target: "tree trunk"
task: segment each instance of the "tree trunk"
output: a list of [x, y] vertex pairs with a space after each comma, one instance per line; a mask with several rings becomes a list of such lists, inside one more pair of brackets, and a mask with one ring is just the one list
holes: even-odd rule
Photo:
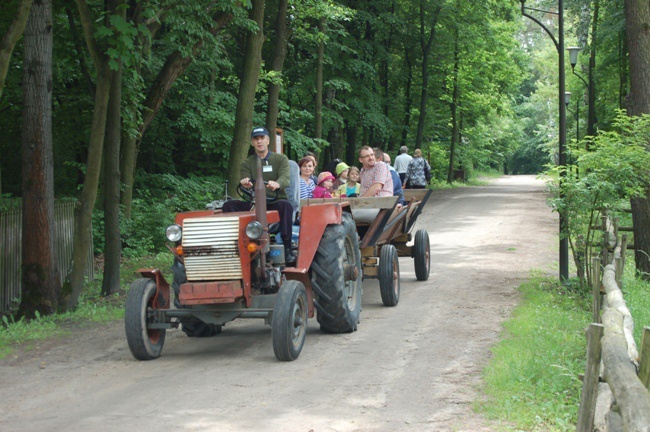
[[[318, 23], [318, 28], [320, 35], [320, 41], [318, 47], [317, 54], [316, 87], [315, 116], [315, 127], [314, 136], [316, 140], [322, 139], [322, 117], [323, 95], [323, 75], [324, 53], [324, 49], [325, 45], [324, 40], [326, 17], [322, 17]], [[320, 142], [318, 147], [320, 148]]]
[[407, 146], [407, 141], [408, 133], [410, 125], [411, 110], [412, 104], [412, 97], [411, 93], [413, 78], [413, 66], [409, 47], [405, 45], [405, 58], [407, 70], [407, 78], [404, 93], [405, 102], [404, 111], [404, 120], [401, 141], [401, 146]]
[[[646, 0], [625, 0], [626, 30], [629, 54], [630, 88], [627, 103], [628, 115], [637, 116], [644, 114], [650, 114], [650, 3]], [[650, 280], [650, 232], [647, 228], [650, 224], [650, 185], [648, 185], [644, 197], [631, 200], [632, 213], [634, 229], [635, 259], [636, 268], [645, 280]]]
[[264, 0], [253, 0], [249, 18], [257, 23], [258, 30], [247, 35], [242, 76], [239, 90], [237, 106], [235, 116], [235, 126], [230, 151], [228, 175], [230, 182], [230, 188], [229, 193], [234, 196], [236, 192], [236, 187], [241, 179], [240, 174], [241, 164], [246, 157], [251, 141], [252, 121], [256, 89], [259, 77], [261, 62], [261, 54], [264, 38], [263, 28], [264, 10]]
[[[188, 68], [204, 44], [201, 40], [194, 45], [191, 56], [183, 57], [179, 51], [175, 51], [167, 57], [165, 63], [149, 88], [145, 101], [142, 107], [142, 123], [139, 128], [137, 136], [126, 136], [122, 144], [120, 168], [121, 180], [124, 190], [120, 198], [123, 209], [124, 217], [128, 219], [131, 217], [131, 207], [133, 192], [134, 177], [138, 154], [139, 144], [147, 129], [157, 114], [169, 91], [176, 80]], [[233, 14], [218, 13], [215, 17], [215, 26], [209, 31], [214, 35], [220, 32], [233, 18]]]
[[[32, 5], [32, 0], [21, 0], [18, 6], [18, 10], [6, 33], [0, 42], [0, 96], [1, 98], [5, 85], [5, 81], [12, 53], [15, 45], [24, 31], [30, 13], [30, 9]], [[50, 10], [51, 8], [51, 1], [50, 4]]]
[[72, 268], [63, 287], [64, 305], [65, 309], [73, 309], [77, 306], [79, 297], [84, 284], [85, 274], [88, 263], [88, 251], [91, 243], [92, 213], [96, 201], [101, 168], [111, 76], [107, 60], [97, 45], [94, 36], [93, 19], [85, 0], [76, 0], [80, 15], [85, 38], [87, 45], [97, 72], [94, 108], [88, 148], [88, 157], [81, 196], [75, 212], [75, 223]]
[[22, 215], [22, 252], [21, 301], [18, 316], [34, 317], [37, 312], [43, 315], [53, 314], [58, 308], [61, 289], [55, 250], [52, 127], [52, 0], [37, 1], [33, 6], [25, 29], [23, 71], [23, 104], [22, 177], [23, 210]]
[[597, 34], [599, 14], [599, 0], [594, 1], [593, 19], [591, 35], [591, 46], [588, 73], [588, 111], [587, 134], [589, 136], [595, 136], [596, 132], [596, 124], [595, 95], [596, 93], [594, 76], [596, 64], [596, 52], [598, 48], [597, 40]]
[[452, 134], [450, 148], [449, 164], [447, 178], [447, 183], [450, 184], [453, 182], [453, 178], [455, 162], [455, 151], [460, 142], [460, 125], [458, 112], [459, 100], [459, 81], [458, 83], [459, 65], [458, 38], [458, 31], [456, 34], [454, 56], [454, 67], [453, 71], [454, 75], [452, 100], [450, 106], [452, 121]]
[[426, 119], [426, 111], [428, 99], [428, 85], [429, 75], [428, 64], [436, 29], [437, 20], [442, 6], [437, 6], [433, 14], [433, 18], [430, 24], [431, 26], [428, 37], [426, 36], [425, 25], [425, 21], [424, 1], [420, 0], [420, 46], [422, 57], [421, 74], [422, 72], [422, 85], [420, 101], [420, 111], [419, 115], [415, 148], [421, 148], [424, 137], [423, 136]]
[[[120, 160], [120, 151], [122, 130], [121, 117], [122, 87], [122, 64], [120, 61], [118, 70], [110, 72], [110, 87], [104, 148], [104, 171], [102, 187], [103, 192], [105, 240], [104, 257], [104, 266], [102, 286], [102, 295], [107, 296], [118, 291], [120, 287], [121, 238], [119, 218], [120, 212], [120, 174], [119, 170]], [[115, 4], [110, 8], [124, 14], [123, 9], [119, 9], [119, 4]], [[114, 3], [120, 3], [125, 0], [113, 0]]]
[[288, 0], [279, 0], [275, 29], [276, 29], [276, 37], [274, 53], [271, 62], [272, 70], [278, 73], [278, 82], [269, 84], [266, 122], [266, 126], [270, 133], [270, 148], [275, 149], [275, 130], [277, 126], [279, 96], [282, 84], [281, 79], [283, 67], [287, 52], [287, 44], [290, 33], [290, 29], [287, 23], [287, 18]]

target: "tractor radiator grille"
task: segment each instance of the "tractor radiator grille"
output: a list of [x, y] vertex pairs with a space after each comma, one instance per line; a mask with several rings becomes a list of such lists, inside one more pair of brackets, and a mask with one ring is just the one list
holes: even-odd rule
[[242, 270], [238, 247], [239, 225], [239, 218], [233, 217], [206, 217], [204, 218], [193, 218], [185, 219], [183, 223], [183, 233], [182, 242], [185, 259], [185, 267], [188, 281], [217, 280], [233, 280], [242, 278]]

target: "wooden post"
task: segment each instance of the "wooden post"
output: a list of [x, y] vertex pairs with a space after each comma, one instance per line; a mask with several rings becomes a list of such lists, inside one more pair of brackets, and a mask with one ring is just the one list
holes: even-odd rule
[[609, 231], [607, 225], [607, 217], [606, 213], [603, 213], [602, 218], [602, 229], [603, 241], [601, 253], [602, 255], [602, 263], [607, 266], [608, 263], [609, 247]]
[[643, 385], [648, 389], [650, 389], [650, 327], [646, 326], [645, 325], [642, 341], [639, 372], [638, 376]]
[[628, 236], [627, 234], [623, 234], [621, 238], [621, 255], [623, 272], [625, 267], [626, 261], [626, 254], [628, 243]]
[[593, 432], [594, 417], [596, 406], [601, 358], [601, 341], [604, 331], [603, 325], [591, 323], [587, 331], [587, 357], [579, 408], [578, 419], [576, 432]]
[[622, 258], [619, 253], [615, 253], [614, 257], [615, 279], [616, 283], [619, 288], [623, 288], [621, 283], [623, 271]]
[[595, 323], [600, 323], [601, 295], [601, 273], [600, 258], [594, 257], [592, 260], [592, 294], [593, 298], [592, 303], [592, 313], [593, 311], [592, 322]]

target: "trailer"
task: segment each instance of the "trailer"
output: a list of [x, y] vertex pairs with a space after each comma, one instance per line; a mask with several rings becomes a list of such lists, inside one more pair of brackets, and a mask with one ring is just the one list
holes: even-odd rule
[[433, 191], [429, 189], [404, 189], [404, 205], [400, 206], [398, 197], [351, 197], [306, 199], [301, 201], [301, 208], [338, 203], [350, 211], [356, 226], [359, 242], [363, 279], [378, 279], [383, 304], [387, 306], [397, 306], [400, 295], [400, 279], [399, 257], [410, 257], [414, 259], [416, 279], [420, 281], [428, 280], [430, 272], [430, 245], [428, 232], [422, 228], [411, 234], [417, 220]]

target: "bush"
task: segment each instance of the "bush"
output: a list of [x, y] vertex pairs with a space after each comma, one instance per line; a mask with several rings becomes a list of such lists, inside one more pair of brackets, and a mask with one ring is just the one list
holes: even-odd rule
[[[222, 178], [217, 176], [184, 178], [168, 174], [151, 174], [139, 173], [136, 179], [130, 220], [121, 216], [120, 228], [122, 241], [123, 255], [127, 257], [139, 256], [159, 252], [164, 249], [166, 241], [165, 234], [166, 227], [172, 223], [176, 214], [185, 211], [205, 209], [206, 204], [223, 196], [225, 182]], [[103, 216], [103, 211], [95, 210], [93, 214], [93, 236], [95, 253], [102, 253], [104, 249], [104, 238], [105, 234]]]

